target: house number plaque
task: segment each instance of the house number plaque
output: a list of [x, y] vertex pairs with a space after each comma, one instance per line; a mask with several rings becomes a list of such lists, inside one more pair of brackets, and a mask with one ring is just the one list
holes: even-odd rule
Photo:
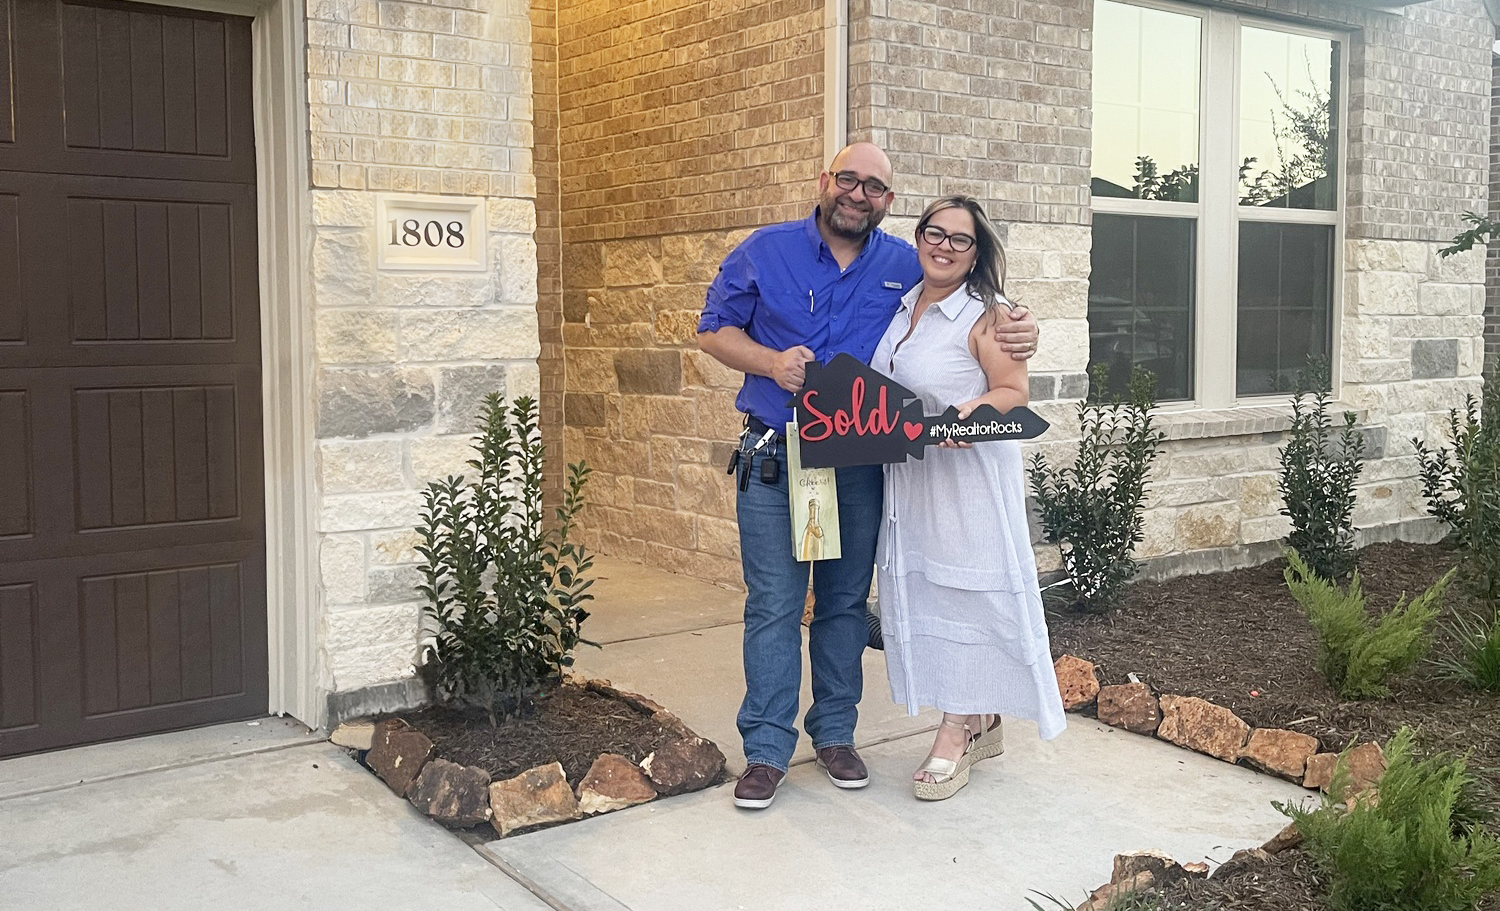
[[482, 271], [488, 267], [486, 247], [487, 223], [484, 198], [398, 194], [377, 194], [375, 236], [378, 268], [385, 271]]

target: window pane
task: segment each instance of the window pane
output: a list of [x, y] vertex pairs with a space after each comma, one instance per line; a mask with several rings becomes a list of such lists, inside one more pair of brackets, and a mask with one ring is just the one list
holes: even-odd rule
[[1241, 221], [1239, 252], [1237, 362], [1237, 394], [1241, 396], [1293, 392], [1299, 372], [1308, 365], [1309, 357], [1327, 359], [1330, 355], [1332, 248], [1333, 227], [1322, 225], [1293, 225]]
[[1194, 16], [1130, 6], [1110, 0], [1096, 0], [1093, 63], [1093, 110], [1092, 193], [1101, 196], [1196, 201], [1199, 139], [1199, 55], [1201, 20]]
[[1336, 208], [1337, 93], [1338, 47], [1333, 41], [1244, 26], [1241, 35], [1240, 100], [1240, 204], [1268, 207], [1331, 210]]
[[1094, 213], [1092, 265], [1089, 293], [1090, 365], [1106, 364], [1111, 391], [1124, 392], [1133, 366], [1140, 365], [1156, 375], [1158, 401], [1184, 400], [1192, 397], [1191, 380], [1194, 283], [1194, 220]]

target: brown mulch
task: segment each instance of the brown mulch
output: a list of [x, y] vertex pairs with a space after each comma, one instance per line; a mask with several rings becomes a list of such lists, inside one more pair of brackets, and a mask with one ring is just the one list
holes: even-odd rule
[[569, 782], [580, 782], [600, 753], [619, 753], [635, 763], [675, 738], [675, 734], [627, 702], [568, 683], [537, 700], [532, 710], [524, 716], [510, 718], [493, 727], [484, 711], [439, 705], [401, 716], [435, 743], [437, 756], [459, 764], [485, 768], [494, 779], [508, 779], [538, 765], [560, 761]]
[[[1422, 664], [1392, 682], [1389, 698], [1341, 702], [1317, 670], [1318, 636], [1285, 586], [1282, 560], [1257, 567], [1132, 585], [1122, 609], [1100, 616], [1051, 611], [1048, 618], [1054, 654], [1073, 654], [1096, 663], [1102, 684], [1127, 683], [1131, 673], [1158, 693], [1197, 696], [1230, 709], [1253, 727], [1285, 727], [1315, 736], [1326, 751], [1338, 751], [1355, 740], [1384, 742], [1404, 725], [1416, 729], [1420, 749], [1470, 753], [1469, 767], [1489, 788], [1488, 801], [1500, 810], [1500, 694], [1482, 693], [1436, 676], [1432, 664]], [[1218, 880], [1187, 882], [1161, 897], [1161, 908], [1224, 911], [1280, 911], [1324, 908], [1325, 888], [1307, 855], [1295, 849], [1250, 872]], [[1374, 544], [1360, 553], [1359, 571], [1371, 610], [1389, 609], [1402, 597], [1421, 593], [1459, 562], [1457, 552], [1446, 545]], [[1447, 592], [1445, 613], [1474, 607], [1457, 579]], [[1453, 650], [1453, 644], [1442, 628], [1434, 630], [1434, 655]]]

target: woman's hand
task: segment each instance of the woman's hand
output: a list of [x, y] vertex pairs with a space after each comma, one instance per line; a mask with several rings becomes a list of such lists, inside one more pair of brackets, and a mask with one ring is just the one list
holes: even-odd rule
[[[979, 404], [983, 403], [983, 399], [976, 399], [958, 406], [957, 419], [961, 421], [967, 419]], [[949, 439], [945, 439], [938, 444], [939, 448], [958, 449], [966, 449], [971, 448], [972, 444]]]

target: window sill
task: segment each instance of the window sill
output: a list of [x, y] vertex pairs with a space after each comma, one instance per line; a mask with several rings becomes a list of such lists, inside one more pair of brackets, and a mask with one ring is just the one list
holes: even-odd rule
[[[1282, 405], [1259, 405], [1217, 410], [1193, 409], [1166, 411], [1158, 409], [1152, 414], [1153, 424], [1166, 434], [1167, 440], [1210, 439], [1284, 432], [1291, 427], [1292, 420], [1290, 403]], [[1347, 409], [1356, 412], [1356, 427], [1364, 425], [1368, 415], [1361, 409], [1351, 409], [1332, 401], [1329, 405], [1329, 413], [1335, 429], [1342, 426], [1342, 415]]]

